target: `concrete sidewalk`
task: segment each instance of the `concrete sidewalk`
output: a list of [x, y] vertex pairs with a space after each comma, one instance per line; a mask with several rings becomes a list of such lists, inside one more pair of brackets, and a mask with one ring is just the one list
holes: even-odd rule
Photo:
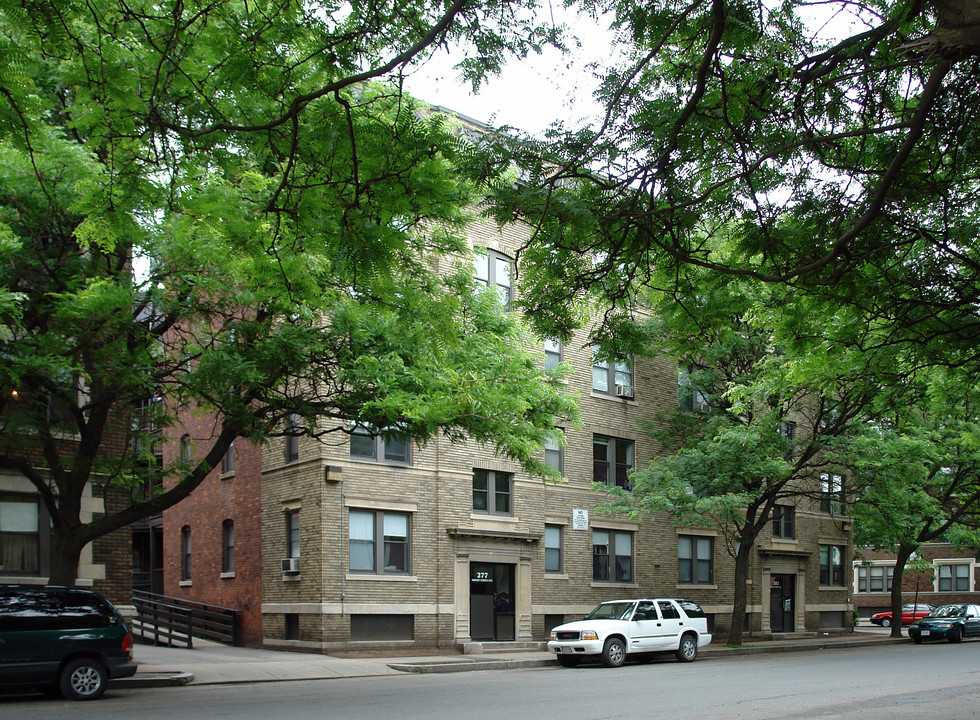
[[[473, 655], [449, 654], [412, 657], [377, 657], [343, 658], [311, 653], [300, 653], [228, 646], [195, 639], [194, 649], [161, 647], [137, 644], [133, 653], [140, 667], [135, 677], [111, 681], [111, 687], [155, 687], [192, 684], [198, 685], [366, 677], [401, 674], [406, 672], [421, 673], [530, 668], [556, 665], [553, 655], [545, 650], [516, 650]], [[713, 644], [701, 649], [700, 658], [778, 652], [811, 651], [909, 642], [908, 638], [892, 639], [886, 632], [860, 629], [852, 633], [834, 635], [830, 634], [804, 639], [766, 640], [748, 639], [742, 648], [729, 648], [722, 644]]]

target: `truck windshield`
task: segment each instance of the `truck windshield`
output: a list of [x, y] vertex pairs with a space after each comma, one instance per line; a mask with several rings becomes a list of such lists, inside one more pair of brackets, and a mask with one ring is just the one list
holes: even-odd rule
[[635, 604], [635, 602], [611, 602], [609, 603], [604, 603], [596, 607], [585, 619], [607, 619], [628, 620], [632, 615]]

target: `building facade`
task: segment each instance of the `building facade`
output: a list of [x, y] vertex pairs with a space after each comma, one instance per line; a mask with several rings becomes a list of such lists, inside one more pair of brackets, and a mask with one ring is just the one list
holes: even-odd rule
[[[51, 535], [50, 518], [46, 507], [35, 487], [24, 475], [8, 470], [0, 470], [0, 584], [48, 584], [51, 565]], [[131, 545], [129, 529], [124, 528], [99, 538], [84, 547], [80, 557], [75, 585], [95, 589], [116, 604], [131, 604]], [[80, 520], [85, 523], [112, 509], [115, 502], [121, 507], [124, 500], [123, 491], [110, 490], [100, 495], [93, 493], [90, 485], [83, 496]]]
[[[238, 618], [237, 636], [240, 644], [255, 646], [262, 645], [262, 520], [261, 516], [262, 448], [240, 439], [231, 446], [224, 459], [192, 493], [189, 497], [162, 513], [162, 539], [163, 595], [235, 610]], [[207, 447], [214, 431], [212, 419], [187, 410], [181, 414], [182, 425], [162, 445], [163, 461], [169, 465], [178, 457], [192, 458], [199, 447]]]
[[[624, 484], [630, 468], [648, 465], [659, 450], [643, 424], [657, 424], [659, 414], [678, 405], [678, 366], [673, 359], [643, 359], [597, 364], [584, 340], [563, 345], [542, 344], [541, 363], [566, 362], [574, 369], [567, 387], [580, 398], [584, 428], [565, 428], [567, 445], [542, 449], [546, 461], [562, 471], [562, 483], [543, 482], [474, 443], [454, 444], [437, 437], [423, 447], [409, 447], [395, 437], [376, 437], [356, 432], [325, 442], [290, 437], [265, 445], [262, 454], [262, 631], [265, 646], [323, 652], [398, 645], [408, 648], [457, 646], [479, 641], [541, 641], [560, 622], [580, 617], [601, 600], [642, 595], [684, 596], [703, 604], [716, 634], [727, 637], [732, 609], [734, 562], [725, 537], [718, 531], [675, 527], [667, 516], [633, 519], [604, 515], [595, 509], [606, 497], [590, 489], [593, 481]], [[750, 569], [747, 629], [753, 634], [841, 631], [851, 628], [851, 554], [847, 518], [818, 502], [800, 498], [780, 508], [772, 536], [759, 541]], [[478, 260], [474, 278], [510, 297], [510, 260], [522, 239], [517, 230], [476, 223], [470, 229], [470, 242], [488, 253]]]
[[[916, 554], [931, 567], [926, 571], [907, 568], [902, 579], [902, 603], [925, 603], [937, 606], [948, 603], [980, 603], [980, 576], [978, 572], [980, 549], [959, 549], [949, 543], [928, 543]], [[868, 619], [873, 613], [891, 610], [891, 592], [893, 587], [895, 560], [894, 554], [874, 551], [863, 547], [854, 561], [853, 576], [854, 603], [861, 619]]]

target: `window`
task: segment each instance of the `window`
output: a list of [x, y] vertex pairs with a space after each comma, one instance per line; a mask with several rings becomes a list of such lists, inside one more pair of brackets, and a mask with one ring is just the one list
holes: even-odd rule
[[632, 532], [603, 530], [595, 529], [593, 533], [593, 581], [633, 582], [633, 561], [632, 556], [633, 536]]
[[302, 433], [300, 423], [300, 419], [297, 414], [293, 413], [287, 416], [286, 421], [285, 452], [285, 462], [296, 462], [299, 458], [299, 438]]
[[545, 573], [561, 573], [563, 568], [562, 547], [562, 527], [557, 525], [545, 525]]
[[352, 423], [350, 441], [350, 455], [357, 458], [386, 461], [387, 462], [408, 464], [410, 460], [409, 442], [407, 437], [394, 432], [390, 432], [374, 435], [365, 427]]
[[189, 581], [191, 578], [191, 527], [184, 525], [181, 530], [181, 581]]
[[[409, 571], [409, 515], [405, 513], [378, 511], [351, 510], [349, 518], [349, 567], [352, 572], [360, 572], [384, 574], [391, 573], [405, 574]], [[378, 542], [378, 537], [382, 538], [382, 543]]]
[[223, 457], [221, 473], [225, 475], [234, 473], [234, 466], [235, 454], [234, 443], [231, 443], [225, 453], [224, 457]]
[[695, 387], [695, 379], [696, 368], [692, 366], [678, 366], [678, 402], [681, 409], [693, 412], [707, 413], [710, 409], [710, 404], [707, 396], [702, 390]]
[[41, 547], [41, 508], [38, 500], [29, 496], [3, 495], [0, 499], [0, 574], [6, 575], [15, 574], [40, 575]]
[[894, 566], [862, 566], [857, 567], [858, 585], [858, 592], [890, 592], [892, 588], [892, 583], [894, 570]]
[[545, 464], [560, 474], [563, 474], [563, 469], [564, 449], [558, 439], [550, 439], [545, 442]]
[[778, 431], [779, 436], [783, 439], [785, 446], [783, 457], [788, 460], [793, 457], [796, 431], [796, 422], [788, 421], [781, 424]]
[[820, 473], [821, 487], [821, 512], [835, 515], [840, 514], [843, 506], [843, 477], [839, 475], [824, 473]]
[[708, 537], [688, 536], [678, 536], [678, 582], [682, 584], [713, 584], [713, 539]]
[[938, 566], [938, 591], [970, 591], [970, 574], [971, 566], [968, 564], [942, 564]]
[[633, 398], [633, 369], [631, 360], [617, 360], [612, 362], [599, 358], [598, 349], [593, 349], [593, 391], [602, 394]]
[[284, 626], [285, 630], [284, 635], [284, 639], [289, 640], [300, 640], [299, 617], [299, 613], [289, 613], [284, 615]]
[[594, 466], [593, 481], [630, 489], [629, 472], [633, 467], [634, 441], [598, 435], [594, 435], [593, 444]]
[[286, 533], [286, 558], [300, 558], [300, 552], [299, 515], [299, 510], [289, 510], [285, 513]]
[[680, 612], [671, 600], [659, 600], [657, 603], [661, 615], [664, 620], [673, 619], [680, 619]]
[[835, 586], [843, 586], [844, 582], [843, 567], [843, 562], [846, 548], [842, 546], [821, 545], [819, 550], [820, 554], [820, 585]]
[[233, 520], [228, 519], [222, 522], [222, 536], [223, 540], [222, 561], [222, 573], [235, 573], [234, 552], [234, 524]]
[[545, 361], [545, 370], [555, 370], [562, 359], [562, 346], [560, 340], [545, 339], [544, 343]]
[[473, 510], [486, 513], [512, 515], [512, 474], [479, 469], [475, 469], [473, 476]]
[[189, 462], [191, 458], [191, 440], [189, 434], [184, 434], [180, 440], [180, 458], [182, 462]]
[[789, 539], [795, 539], [795, 507], [784, 505], [775, 505], [772, 510], [772, 525], [774, 538]]
[[474, 277], [477, 284], [496, 289], [504, 306], [508, 306], [512, 300], [511, 274], [512, 261], [505, 256], [493, 250], [486, 249], [486, 255], [478, 251], [474, 258]]

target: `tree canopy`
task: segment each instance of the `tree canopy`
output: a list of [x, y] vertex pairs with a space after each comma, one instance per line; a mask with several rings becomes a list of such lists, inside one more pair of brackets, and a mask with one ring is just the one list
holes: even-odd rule
[[[849, 470], [850, 493], [854, 500], [851, 511], [855, 520], [855, 541], [859, 545], [896, 554], [891, 599], [893, 612], [902, 605], [902, 576], [908, 563], [926, 542], [945, 542], [976, 548], [980, 526], [980, 418], [976, 385], [947, 371], [935, 370], [922, 374], [907, 391], [904, 403], [893, 405], [873, 419], [856, 425], [839, 459]], [[891, 632], [900, 637], [900, 625]]]
[[[474, 46], [463, 69], [476, 82], [510, 53], [527, 53], [555, 36], [524, 17], [530, 2], [357, 4], [279, 0], [158, 3], [109, 0], [22, 3], [0, 2], [0, 429], [0, 467], [30, 479], [52, 516], [52, 582], [73, 583], [79, 551], [90, 540], [178, 502], [203, 480], [237, 436], [259, 441], [283, 431], [286, 416], [300, 416], [302, 431], [316, 435], [333, 420], [352, 420], [379, 431], [392, 427], [419, 443], [438, 433], [481, 440], [533, 471], [547, 472], [536, 453], [562, 416], [575, 416], [574, 404], [543, 376], [524, 349], [525, 331], [491, 294], [475, 292], [463, 234], [476, 186], [459, 172], [471, 149], [445, 116], [432, 115], [400, 92], [399, 75], [433, 48], [456, 37]], [[160, 468], [173, 488], [83, 524], [80, 514], [84, 489], [131, 488], [146, 478], [146, 459], [134, 451], [135, 416], [148, 406], [156, 425], [169, 427], [183, 408], [215, 416], [214, 438], [192, 461]]]
[[807, 301], [785, 286], [768, 284], [753, 278], [730, 278], [707, 269], [687, 266], [677, 274], [677, 291], [645, 294], [652, 318], [643, 326], [648, 339], [645, 354], [678, 358], [681, 376], [680, 407], [668, 415], [657, 436], [665, 453], [631, 474], [632, 490], [612, 488], [606, 510], [635, 513], [666, 512], [677, 525], [716, 528], [735, 564], [729, 643], [741, 644], [746, 607], [749, 563], [758, 539], [769, 526], [778, 505], [805, 507], [821, 500], [820, 473], [840, 473], [844, 467], [828, 461], [827, 451], [845, 437], [856, 417], [873, 410], [878, 396], [874, 383], [866, 382], [870, 367], [825, 354], [814, 363], [812, 344], [798, 355], [796, 335], [812, 315], [801, 310]]
[[651, 281], [651, 269], [692, 264], [727, 274], [789, 285], [854, 308], [889, 330], [875, 340], [918, 347], [926, 360], [960, 364], [977, 360], [978, 235], [980, 64], [976, 3], [963, 0], [753, 3], [728, 0], [640, 3], [629, 0], [593, 0], [584, 5], [615, 30], [607, 65], [597, 68], [597, 97], [605, 116], [586, 128], [555, 126], [548, 137], [528, 144], [509, 157], [524, 167], [525, 183], [498, 192], [496, 210], [498, 218], [526, 217], [537, 232], [522, 254], [530, 313], [550, 332], [568, 331], [569, 307], [582, 291], [601, 294], [627, 316], [637, 296], [628, 289]]

